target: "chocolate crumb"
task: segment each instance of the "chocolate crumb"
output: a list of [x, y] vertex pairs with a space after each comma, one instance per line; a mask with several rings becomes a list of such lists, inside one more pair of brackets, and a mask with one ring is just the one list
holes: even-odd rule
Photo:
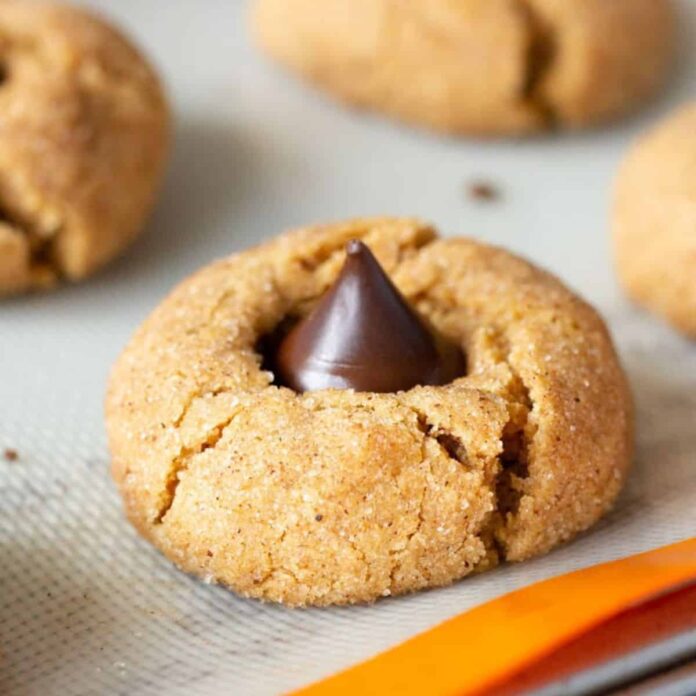
[[16, 450], [9, 448], [5, 448], [3, 455], [6, 461], [11, 462], [17, 461], [19, 459], [19, 455]]
[[211, 550], [207, 550], [207, 552], [206, 552], [208, 557], [213, 557], [214, 555], [212, 551]]
[[469, 186], [469, 196], [476, 201], [487, 202], [494, 202], [500, 198], [500, 191], [491, 183], [483, 181], [474, 181]]
[[315, 520], [319, 522], [323, 520], [323, 516], [322, 514], [318, 514], [315, 516]]

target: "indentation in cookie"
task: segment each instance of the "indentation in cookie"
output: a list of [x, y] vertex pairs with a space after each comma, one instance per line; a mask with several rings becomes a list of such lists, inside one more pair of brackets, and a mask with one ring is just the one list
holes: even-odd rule
[[[465, 375], [467, 366], [460, 342], [451, 340], [438, 332], [399, 291], [368, 245], [355, 237], [345, 245], [343, 265], [338, 275], [307, 316], [294, 319], [301, 312], [293, 307], [278, 326], [256, 343], [256, 350], [262, 353], [262, 361], [274, 374], [274, 384], [287, 387], [299, 393], [328, 389], [351, 389], [361, 392], [394, 393], [407, 390], [419, 385], [445, 385]], [[315, 270], [318, 258], [324, 262], [336, 253], [324, 248], [321, 257], [312, 256], [309, 267]], [[396, 257], [399, 264], [403, 253], [400, 249]], [[300, 258], [300, 267], [307, 269]]]
[[421, 384], [439, 385], [446, 384], [463, 375], [466, 367], [460, 348], [435, 332], [401, 294], [366, 244], [354, 238], [346, 246], [346, 257], [340, 274], [309, 315], [293, 328], [281, 341], [273, 358], [276, 368], [276, 380], [297, 392], [314, 391], [331, 388], [383, 393], [404, 391]]
[[271, 331], [262, 335], [257, 342], [253, 350], [258, 354], [261, 361], [261, 368], [273, 374], [274, 378], [273, 384], [279, 386], [276, 380], [276, 373], [275, 356], [279, 346], [288, 334], [301, 319], [295, 312], [290, 312], [283, 317]]

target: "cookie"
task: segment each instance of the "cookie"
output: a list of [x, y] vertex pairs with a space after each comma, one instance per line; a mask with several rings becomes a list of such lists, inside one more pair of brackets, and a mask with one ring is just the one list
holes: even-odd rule
[[594, 125], [634, 109], [657, 90], [664, 80], [673, 51], [673, 14], [670, 0], [463, 0], [416, 0], [409, 2], [387, 0], [256, 0], [251, 20], [259, 45], [273, 58], [347, 103], [379, 111], [407, 122], [450, 133], [481, 135], [516, 135], [536, 132], [554, 126], [574, 128]]
[[[610, 507], [627, 474], [632, 447], [631, 404], [626, 381], [605, 326], [597, 314], [550, 275], [505, 251], [466, 239], [438, 239], [432, 227], [414, 220], [378, 218], [300, 229], [206, 267], [179, 286], [143, 324], [113, 368], [105, 403], [114, 477], [135, 527], [180, 568], [248, 596], [300, 606], [364, 602], [449, 583], [504, 561], [520, 561], [545, 552], [591, 526]], [[358, 239], [372, 251], [405, 301], [429, 328], [466, 356], [465, 375], [392, 393], [337, 388], [299, 392], [278, 384], [272, 365], [281, 358], [285, 372], [299, 369], [293, 351], [274, 348], [315, 317], [345, 272], [346, 243]], [[388, 342], [403, 340], [384, 326]]]
[[59, 279], [78, 280], [92, 273], [122, 251], [141, 230], [154, 202], [161, 179], [169, 140], [168, 108], [156, 75], [133, 45], [119, 32], [85, 10], [51, 4], [5, 0], [0, 5], [0, 295], [49, 286]]
[[696, 102], [682, 108], [639, 139], [622, 164], [617, 178], [613, 216], [613, 235], [616, 266], [620, 280], [628, 295], [640, 305], [663, 317], [679, 331], [696, 338]]

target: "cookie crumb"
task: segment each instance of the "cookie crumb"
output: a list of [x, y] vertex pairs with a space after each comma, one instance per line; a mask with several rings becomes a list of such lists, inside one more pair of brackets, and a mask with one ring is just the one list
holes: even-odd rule
[[482, 202], [496, 202], [501, 196], [499, 189], [490, 182], [478, 180], [480, 181], [474, 181], [469, 184], [468, 191], [471, 199]]
[[323, 516], [322, 514], [318, 514], [315, 516], [315, 520], [319, 522], [323, 520]]
[[3, 453], [5, 460], [9, 462], [14, 462], [18, 460], [19, 456], [18, 452], [14, 449], [10, 448], [6, 448]]

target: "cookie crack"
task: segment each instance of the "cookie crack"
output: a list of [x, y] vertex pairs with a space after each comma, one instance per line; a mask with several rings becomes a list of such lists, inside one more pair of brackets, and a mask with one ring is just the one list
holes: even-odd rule
[[[427, 442], [432, 441], [439, 445], [445, 455], [460, 463], [467, 462], [467, 457], [460, 454], [456, 457], [451, 456], [448, 450], [433, 432], [436, 427], [428, 421], [427, 415], [418, 408], [408, 404], [404, 404], [416, 417], [416, 424], [419, 431], [422, 435], [421, 442], [421, 463], [428, 465], [430, 478], [433, 474], [432, 461], [427, 452]], [[428, 484], [426, 480], [421, 492], [417, 508], [417, 522], [415, 528], [404, 537], [404, 548], [397, 551], [389, 552], [390, 558], [394, 560], [390, 569], [388, 594], [392, 593], [396, 583], [396, 575], [401, 569], [403, 564], [399, 559], [408, 549], [412, 541], [420, 532], [425, 522], [424, 513], [425, 502], [428, 490]], [[444, 437], [451, 438], [459, 444], [457, 445], [463, 448], [462, 443], [449, 433], [443, 433]]]
[[178, 429], [184, 421], [195, 404], [199, 400], [218, 396], [222, 394], [230, 393], [232, 390], [227, 387], [221, 386], [213, 389], [201, 390], [197, 390], [190, 394], [179, 415], [172, 423], [173, 429]]
[[[510, 376], [505, 388], [484, 390], [487, 394], [503, 399], [507, 407], [507, 417], [499, 436], [500, 453], [497, 458], [497, 464], [489, 481], [489, 489], [493, 495], [494, 507], [477, 535], [489, 551], [494, 553], [501, 560], [507, 559], [506, 540], [513, 521], [518, 512], [527, 487], [525, 482], [530, 476], [533, 446], [538, 427], [533, 416], [535, 405], [530, 387], [515, 366], [511, 347], [507, 333], [501, 330], [495, 330], [500, 346], [499, 363], [506, 367]], [[436, 441], [446, 456], [464, 465], [470, 463], [464, 444], [451, 433], [432, 424], [424, 411], [408, 405], [416, 415], [418, 427], [426, 438]]]
[[517, 513], [523, 495], [521, 482], [529, 477], [530, 417], [531, 407], [519, 402], [514, 402], [507, 404], [510, 411], [508, 421], [501, 436], [502, 450], [499, 456], [500, 468], [496, 481], [496, 496], [498, 512], [504, 517], [508, 515]]
[[538, 113], [548, 128], [556, 125], [558, 118], [555, 107], [546, 93], [545, 82], [556, 63], [558, 37], [556, 32], [551, 24], [541, 17], [534, 4], [533, 0], [513, 0], [524, 22], [527, 31], [528, 43], [524, 60], [524, 77], [520, 97], [522, 101], [532, 106]]
[[425, 412], [413, 406], [408, 406], [416, 416], [418, 430], [424, 435], [424, 443], [428, 440], [435, 442], [446, 456], [456, 462], [465, 466], [469, 466], [469, 457], [464, 443], [452, 433], [430, 422]]
[[508, 405], [508, 419], [501, 436], [501, 452], [498, 459], [500, 465], [494, 483], [495, 501], [495, 510], [486, 533], [491, 545], [501, 559], [507, 559], [506, 537], [512, 521], [517, 514], [522, 500], [525, 494], [525, 480], [529, 478], [533, 444], [538, 428], [532, 417], [535, 406], [530, 389], [512, 363], [508, 350], [504, 361], [512, 375], [511, 394], [504, 395]]
[[[479, 536], [489, 550], [495, 552], [501, 560], [506, 558], [505, 539], [514, 517], [518, 512], [526, 487], [524, 481], [529, 478], [533, 444], [538, 428], [532, 417], [535, 407], [530, 388], [514, 365], [508, 333], [493, 322], [491, 326], [500, 345], [500, 357], [497, 363], [506, 366], [512, 378], [504, 389], [483, 389], [484, 393], [504, 399], [508, 409], [508, 418], [500, 437], [500, 449], [497, 471], [490, 484], [495, 503], [488, 521], [483, 524]], [[408, 404], [404, 404], [416, 414], [419, 429], [427, 438], [434, 439], [448, 457], [463, 464], [468, 462], [465, 449], [460, 441], [450, 433], [436, 428], [429, 422], [427, 414]], [[446, 314], [454, 309], [445, 305], [426, 288], [419, 293], [421, 300], [430, 302], [433, 308]]]
[[181, 425], [187, 416], [193, 406], [194, 402], [202, 396], [202, 392], [198, 391], [194, 391], [189, 397], [183, 407], [178, 417], [172, 422], [172, 427], [177, 430]]
[[5, 200], [0, 196], [0, 225], [11, 235], [15, 235], [23, 240], [27, 254], [26, 269], [29, 275], [29, 283], [35, 286], [45, 285], [61, 278], [64, 274], [63, 270], [56, 257], [55, 250], [58, 236], [62, 229], [61, 225], [57, 224], [49, 229], [42, 229], [37, 220], [27, 215], [21, 214]]
[[[188, 470], [191, 462], [197, 455], [216, 447], [222, 438], [225, 430], [235, 419], [242, 409], [236, 410], [226, 419], [217, 425], [208, 432], [203, 440], [193, 447], [183, 447], [177, 456], [172, 460], [163, 491], [157, 514], [153, 522], [157, 525], [162, 524], [174, 504], [177, 492], [181, 479], [181, 474]], [[192, 397], [190, 404], [197, 398]]]

